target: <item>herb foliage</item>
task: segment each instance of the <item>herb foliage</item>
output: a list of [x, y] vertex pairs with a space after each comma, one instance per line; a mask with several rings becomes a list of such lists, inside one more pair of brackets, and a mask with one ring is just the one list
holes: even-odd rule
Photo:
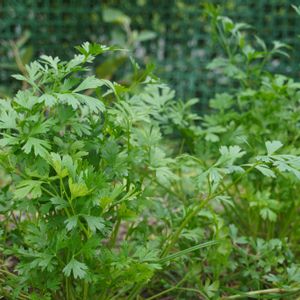
[[299, 248], [297, 242], [300, 220], [298, 215], [300, 170], [299, 143], [299, 83], [282, 75], [273, 74], [266, 68], [273, 55], [286, 55], [286, 46], [276, 41], [270, 51], [262, 40], [248, 41], [244, 31], [249, 26], [234, 23], [228, 18], [219, 16], [215, 8], [209, 5], [207, 10], [211, 18], [213, 31], [225, 51], [225, 55], [212, 61], [208, 68], [226, 74], [234, 84], [234, 88], [226, 93], [216, 95], [210, 102], [212, 113], [202, 116], [195, 115], [193, 108], [197, 100], [175, 101], [175, 93], [152, 74], [150, 68], [143, 71], [134, 63], [132, 82], [126, 86], [104, 79], [96, 78], [88, 67], [99, 55], [119, 49], [102, 45], [85, 43], [76, 49], [80, 52], [67, 62], [44, 55], [38, 60], [26, 66], [26, 74], [13, 76], [18, 80], [26, 82], [27, 89], [19, 91], [13, 98], [0, 100], [0, 159], [2, 176], [0, 197], [1, 229], [0, 234], [1, 246], [0, 291], [8, 299], [163, 299], [167, 295], [175, 299], [234, 299], [250, 297], [281, 297], [294, 300], [300, 288]]

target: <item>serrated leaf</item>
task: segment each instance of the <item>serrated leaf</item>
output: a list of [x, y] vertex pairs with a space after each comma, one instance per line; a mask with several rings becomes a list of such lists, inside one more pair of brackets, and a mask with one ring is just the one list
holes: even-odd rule
[[69, 180], [69, 187], [72, 197], [72, 199], [74, 199], [78, 197], [82, 197], [85, 196], [90, 193], [85, 183], [84, 182], [78, 183], [74, 183], [72, 179], [70, 177]]
[[57, 103], [57, 101], [55, 97], [53, 95], [49, 94], [46, 93], [39, 97], [38, 102], [40, 103], [44, 102], [46, 106], [52, 107], [53, 106]]
[[55, 125], [56, 121], [57, 120], [51, 119], [47, 119], [41, 123], [38, 123], [38, 122], [32, 127], [31, 131], [31, 135], [45, 134], [46, 133]]
[[38, 97], [34, 95], [31, 94], [29, 90], [25, 90], [23, 91], [18, 91], [14, 99], [14, 102], [21, 106], [21, 107], [26, 109], [28, 110], [32, 110], [32, 109], [38, 102]]
[[38, 61], [35, 61], [31, 63], [30, 64], [25, 66], [26, 70], [28, 74], [29, 80], [27, 81], [32, 83], [34, 82], [39, 78], [42, 76], [42, 72], [40, 72], [40, 70], [42, 67]]
[[169, 186], [173, 180], [174, 181], [177, 178], [175, 174], [173, 173], [169, 167], [165, 166], [161, 166], [161, 167], [156, 168], [156, 175], [158, 182], [166, 186]]
[[77, 92], [89, 89], [93, 89], [99, 87], [101, 87], [104, 83], [99, 79], [94, 76], [90, 76], [86, 78], [78, 85], [78, 87], [73, 90], [74, 93], [78, 93]]
[[19, 139], [15, 137], [11, 136], [7, 134], [2, 133], [3, 137], [0, 140], [0, 147], [4, 147], [10, 145], [15, 145], [19, 144]]
[[254, 167], [258, 170], [264, 175], [268, 177], [270, 177], [275, 178], [276, 176], [275, 174], [268, 166], [264, 165], [257, 165], [259, 166]]
[[221, 146], [220, 151], [221, 154], [225, 156], [229, 156], [235, 159], [238, 158], [242, 157], [245, 153], [243, 150], [242, 152], [240, 147], [235, 145], [236, 146], [231, 146], [227, 147], [225, 146]]
[[264, 220], [268, 220], [272, 222], [275, 222], [277, 218], [276, 212], [275, 214], [271, 209], [267, 208], [264, 208], [260, 210], [260, 214], [261, 216]]
[[205, 285], [203, 289], [207, 295], [208, 295], [209, 299], [213, 298], [219, 290], [220, 283], [218, 282], [220, 281], [215, 281], [211, 283], [209, 279], [208, 278], [205, 282]]
[[73, 216], [71, 217], [64, 221], [64, 223], [66, 224], [66, 228], [69, 232], [70, 231], [76, 227], [77, 225], [78, 220], [78, 216]]
[[60, 210], [65, 208], [68, 207], [68, 202], [62, 198], [58, 196], [50, 198], [50, 202], [55, 206], [55, 210]]
[[[245, 152], [240, 150], [242, 149], [238, 146], [231, 146], [227, 147], [225, 146], [221, 146], [219, 150], [221, 154], [221, 156], [218, 161], [217, 160], [216, 166], [222, 165], [222, 166], [234, 168], [233, 165], [235, 161], [245, 155]], [[240, 169], [239, 167], [239, 171], [243, 171]]]
[[50, 145], [47, 141], [39, 139], [33, 137], [29, 137], [27, 141], [23, 147], [22, 148], [23, 151], [27, 154], [29, 154], [33, 148], [35, 156], [40, 156], [44, 158], [46, 158], [48, 154], [47, 148], [48, 149], [50, 149]]
[[50, 155], [51, 164], [59, 177], [63, 178], [67, 176], [68, 174], [68, 169], [66, 168], [62, 165], [62, 161], [60, 155], [57, 153], [52, 152]]
[[38, 266], [43, 270], [48, 269], [46, 270], [50, 272], [54, 270], [54, 266], [52, 263], [52, 261], [54, 257], [52, 254], [45, 253], [41, 253], [38, 258], [34, 259], [30, 264], [31, 268], [33, 269], [37, 267]]
[[22, 180], [17, 186], [15, 191], [14, 192], [14, 197], [17, 199], [22, 199], [28, 196], [29, 196], [32, 198], [37, 198], [41, 196], [42, 194], [41, 186], [41, 182], [33, 180]]
[[58, 64], [60, 61], [61, 60], [57, 57], [54, 57], [45, 55], [41, 55], [41, 60], [52, 67], [53, 69], [57, 71], [58, 69]]
[[74, 93], [76, 94], [74, 94], [77, 99], [80, 100], [81, 103], [86, 105], [89, 109], [91, 112], [95, 112], [95, 113], [99, 111], [102, 112], [105, 110], [105, 107], [102, 101], [96, 98], [82, 94]]
[[264, 144], [266, 145], [268, 155], [272, 155], [274, 153], [284, 145], [279, 141], [268, 141]]
[[80, 101], [78, 100], [74, 94], [70, 93], [64, 93], [66, 94], [59, 93], [57, 93], [55, 94], [60, 102], [71, 106], [74, 110], [76, 110], [78, 109], [80, 105]]
[[76, 278], [82, 279], [85, 277], [86, 273], [86, 271], [88, 268], [85, 264], [78, 261], [74, 258], [72, 258], [70, 262], [64, 267], [63, 272], [68, 278], [72, 273], [75, 279], [78, 279]]
[[16, 129], [16, 123], [17, 113], [11, 108], [7, 110], [2, 110], [2, 113], [0, 110], [0, 129]]
[[220, 169], [216, 168], [210, 168], [208, 171], [209, 179], [211, 183], [215, 183], [217, 184], [222, 180], [223, 176], [220, 171]]
[[83, 217], [87, 222], [88, 226], [92, 232], [96, 232], [97, 228], [101, 233], [104, 230], [105, 226], [103, 218], [94, 216], [84, 215]]

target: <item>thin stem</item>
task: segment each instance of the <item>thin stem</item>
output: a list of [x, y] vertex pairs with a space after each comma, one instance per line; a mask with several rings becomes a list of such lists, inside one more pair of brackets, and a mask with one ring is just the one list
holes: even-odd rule
[[47, 189], [42, 186], [41, 185], [41, 189], [49, 195], [53, 197], [54, 197], [58, 196], [54, 194]]
[[87, 280], [84, 280], [83, 295], [83, 300], [88, 300], [88, 294], [89, 284]]
[[66, 300], [70, 300], [69, 289], [69, 285], [68, 278], [67, 276], [65, 280], [66, 282], [65, 281], [66, 289]]
[[142, 283], [138, 283], [140, 284], [135, 285], [133, 289], [129, 295], [127, 299], [128, 300], [133, 300], [140, 292], [143, 286], [143, 284]]
[[178, 287], [175, 289], [180, 290], [187, 291], [196, 293], [200, 295], [206, 300], [208, 300], [208, 299], [205, 295], [204, 293], [197, 289], [192, 288], [188, 288]]
[[226, 186], [220, 191], [216, 193], [209, 196], [199, 204], [192, 210], [188, 213], [183, 221], [172, 237], [166, 241], [165, 247], [163, 251], [162, 252], [161, 257], [165, 257], [168, 253], [169, 251], [177, 241], [182, 231], [192, 218], [204, 207], [214, 198], [222, 194], [227, 191], [238, 182], [247, 174], [253, 170], [260, 163], [256, 163], [246, 171], [242, 174], [234, 181], [230, 184]]
[[[185, 198], [184, 198], [180, 195], [174, 191], [160, 183], [158, 180], [155, 180], [155, 183], [162, 188], [167, 192], [172, 195], [178, 198], [183, 202], [185, 201]], [[147, 176], [149, 180], [150, 179], [153, 180], [153, 178], [149, 178], [149, 176]], [[151, 186], [150, 183], [149, 185]]]
[[298, 288], [291, 289], [277, 288], [270, 288], [272, 289], [258, 290], [249, 292], [241, 293], [237, 295], [229, 296], [225, 296], [221, 298], [222, 300], [237, 299], [253, 296], [271, 294], [282, 294], [289, 293], [300, 292], [300, 289]]
[[121, 222], [121, 219], [118, 217], [117, 221], [114, 227], [109, 244], [110, 248], [113, 248], [115, 245], [119, 230]]
[[[174, 290], [180, 288], [178, 287], [184, 283], [184, 281], [186, 281], [189, 274], [189, 272], [186, 273], [186, 274], [175, 286], [161, 292], [157, 294], [145, 299], [146, 300], [152, 300], [162, 296], [169, 293], [170, 292]], [[140, 286], [140, 288], [139, 291], [141, 288]]]
[[[72, 202], [73, 202], [72, 196], [71, 198], [66, 191], [65, 185], [64, 184], [62, 178], [60, 178], [60, 187], [62, 198], [64, 194], [65, 195], [71, 208], [71, 209], [73, 216], [76, 216], [76, 213]], [[85, 227], [79, 219], [78, 222], [80, 227], [83, 231], [86, 236], [87, 240], [90, 236], [90, 233], [88, 229], [85, 228]], [[70, 216], [70, 214], [68, 210], [66, 208], [65, 210], [67, 214], [69, 218]]]

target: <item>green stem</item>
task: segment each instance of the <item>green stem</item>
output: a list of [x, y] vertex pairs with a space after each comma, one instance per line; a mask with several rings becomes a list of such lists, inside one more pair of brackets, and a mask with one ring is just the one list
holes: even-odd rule
[[161, 292], [148, 298], [145, 299], [148, 300], [152, 300], [160, 297], [166, 294], [167, 294], [172, 291], [179, 288], [179, 287], [187, 278], [187, 274], [183, 279], [178, 282], [175, 286]]
[[89, 284], [87, 280], [84, 280], [83, 295], [83, 300], [88, 300], [88, 294]]
[[109, 247], [112, 248], [115, 246], [116, 241], [118, 234], [121, 222], [121, 218], [120, 220], [119, 216], [115, 225], [112, 233], [111, 238], [109, 242]]
[[66, 280], [65, 284], [66, 288], [66, 300], [70, 300], [69, 290], [69, 286], [68, 277], [66, 277], [65, 282]]
[[[72, 202], [73, 202], [72, 196], [71, 198], [68, 194], [67, 194], [65, 186], [63, 182], [62, 178], [60, 178], [60, 184], [61, 196], [65, 195], [71, 208], [71, 209], [73, 216], [76, 216], [76, 213]], [[86, 236], [87, 240], [90, 236], [90, 233], [88, 229], [85, 228], [85, 227], [79, 219], [78, 222], [80, 227], [83, 231]], [[67, 214], [68, 217], [72, 216], [71, 215], [67, 208], [65, 210]]]
[[[189, 274], [189, 272], [186, 272], [185, 276], [173, 287], [170, 288], [155, 295], [151, 296], [152, 297], [145, 299], [148, 300], [152, 300], [164, 295], [178, 288], [187, 278]], [[134, 293], [134, 297], [138, 295], [143, 287], [143, 284], [139, 284], [133, 289]], [[129, 297], [128, 300], [130, 300]], [[132, 297], [131, 299], [133, 299]]]
[[179, 227], [171, 238], [167, 240], [164, 248], [162, 252], [161, 257], [165, 257], [177, 241], [182, 231], [192, 218], [199, 213], [200, 210], [204, 207], [214, 198], [222, 194], [227, 191], [238, 182], [247, 174], [253, 170], [260, 163], [256, 163], [246, 171], [242, 174], [234, 181], [230, 184], [226, 186], [220, 191], [216, 193], [209, 196], [188, 213]]
[[129, 295], [127, 299], [127, 300], [131, 300], [135, 299], [135, 298], [140, 292], [143, 286], [143, 285], [144, 284], [140, 283], [136, 285], [135, 285], [133, 289]]
[[259, 290], [243, 293], [241, 293], [237, 295], [229, 296], [225, 296], [220, 299], [225, 300], [234, 299], [238, 299], [242, 298], [245, 299], [245, 297], [249, 297], [261, 295], [274, 294], [279, 294], [292, 293], [299, 292], [300, 290], [299, 288], [290, 289], [278, 288], [270, 288], [272, 289]]

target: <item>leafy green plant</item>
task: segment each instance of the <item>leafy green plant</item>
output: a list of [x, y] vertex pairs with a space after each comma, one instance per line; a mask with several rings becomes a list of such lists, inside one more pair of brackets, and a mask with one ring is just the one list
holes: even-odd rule
[[[273, 59], [281, 55], [287, 56], [288, 46], [276, 41], [270, 50], [258, 36], [251, 40], [247, 34], [249, 26], [243, 23], [234, 23], [231, 19], [219, 15], [217, 10], [210, 5], [208, 12], [211, 17], [211, 24], [213, 33], [224, 50], [224, 56], [215, 58], [208, 66], [209, 71], [218, 72], [232, 83], [232, 88], [225, 92], [216, 95], [209, 104], [213, 113], [202, 116], [199, 127], [192, 128], [190, 136], [193, 136], [194, 144], [190, 149], [208, 160], [217, 154], [220, 142], [225, 145], [235, 144], [246, 148], [249, 155], [257, 155], [261, 152], [266, 140], [280, 140], [284, 145], [284, 150], [294, 154], [299, 154], [298, 148], [299, 142], [298, 125], [299, 121], [298, 112], [299, 82], [280, 74], [274, 74], [269, 71]], [[293, 178], [286, 177], [282, 180], [275, 179], [273, 174], [260, 167], [260, 171], [270, 178], [264, 185], [258, 176], [253, 177], [251, 182], [241, 189], [237, 186], [233, 194], [234, 210], [227, 206], [228, 215], [244, 221], [240, 229], [252, 235], [269, 238], [296, 234], [298, 225], [290, 222], [297, 213], [298, 201], [298, 188]], [[295, 226], [292, 230], [290, 226]]]
[[[291, 299], [300, 293], [300, 285], [297, 238], [299, 220], [297, 214], [300, 159], [298, 155], [297, 108], [298, 84], [289, 78], [271, 74], [266, 67], [268, 59], [282, 51], [278, 44], [270, 51], [259, 51], [249, 45], [241, 30], [245, 25], [235, 25], [229, 18], [219, 17], [211, 7], [213, 26], [229, 56], [215, 59], [209, 67], [222, 69], [233, 81], [234, 89], [214, 97], [210, 103], [213, 113], [200, 117], [191, 110], [198, 100], [176, 101], [174, 91], [158, 81], [149, 68], [143, 71], [134, 63], [133, 81], [127, 86], [95, 77], [88, 66], [100, 55], [119, 50], [114, 47], [85, 43], [77, 48], [79, 54], [69, 61], [62, 61], [57, 57], [44, 56], [26, 66], [25, 74], [13, 76], [27, 84], [27, 88], [18, 92], [13, 98], [0, 100], [0, 159], [1, 169], [0, 216], [2, 221], [0, 229], [0, 292], [8, 299], [136, 299], [196, 299], [278, 298]], [[274, 116], [281, 116], [286, 122], [273, 121]], [[260, 47], [264, 43], [257, 38]]]
[[[97, 79], [93, 76], [81, 77], [88, 70], [85, 65], [92, 62], [95, 56], [114, 49], [99, 45], [86, 43], [77, 49], [81, 53], [68, 62], [46, 56], [26, 66], [27, 75], [14, 75], [16, 79], [27, 82], [29, 88], [18, 92], [13, 100], [1, 100], [1, 165], [8, 175], [1, 193], [1, 212], [6, 220], [1, 227], [3, 260], [12, 257], [19, 262], [15, 265], [16, 277], [4, 264], [1, 271], [5, 283], [1, 292], [8, 297], [30, 298], [41, 297], [55, 299], [89, 299], [100, 296], [104, 299], [126, 295], [134, 285], [145, 284], [161, 266], [170, 260], [214, 243], [201, 244], [169, 256], [160, 257], [159, 241], [147, 241], [146, 235], [150, 216], [147, 211], [151, 197], [147, 194], [157, 185], [151, 184], [154, 179], [160, 185], [169, 184], [176, 177], [170, 167], [174, 162], [172, 158], [166, 157], [159, 126], [159, 116], [167, 99], [162, 98], [161, 103], [150, 104], [148, 94], [160, 96], [161, 86], [154, 83], [149, 74], [141, 84], [141, 90], [137, 90], [137, 82], [132, 84], [131, 89], [109, 81]], [[138, 216], [147, 210], [140, 222]]]
[[[117, 45], [122, 48], [128, 50], [126, 51], [116, 52], [112, 55], [108, 56], [103, 62], [96, 66], [95, 71], [97, 77], [101, 78], [105, 78], [111, 80], [117, 76], [120, 70], [124, 70], [124, 66], [128, 61], [128, 52], [132, 52], [135, 56], [138, 49], [140, 51], [143, 49], [141, 45], [145, 42], [156, 38], [156, 33], [152, 31], [148, 30], [140, 30], [140, 31], [132, 29], [131, 22], [131, 18], [118, 9], [107, 7], [103, 7], [102, 12], [102, 16], [104, 23], [110, 24], [111, 30], [109, 40], [111, 44]], [[122, 82], [131, 82], [132, 75], [128, 70], [122, 77]], [[147, 62], [147, 58], [143, 57], [144, 62]]]
[[[147, 250], [146, 244], [138, 246], [138, 242], [127, 244], [125, 239], [117, 252], [110, 251], [118, 242], [118, 232], [125, 220], [132, 222], [143, 206], [145, 201], [144, 192], [141, 186], [143, 178], [138, 175], [140, 169], [151, 168], [154, 174], [163, 168], [165, 172], [161, 177], [166, 178], [169, 161], [163, 158], [163, 152], [156, 146], [160, 138], [159, 132], [150, 126], [151, 115], [140, 106], [121, 101], [119, 94], [125, 92], [125, 88], [105, 80], [100, 80], [91, 75], [81, 80], [76, 74], [87, 71], [85, 64], [92, 62], [96, 55], [109, 51], [108, 47], [86, 43], [77, 49], [81, 53], [68, 62], [62, 62], [57, 58], [42, 56], [40, 60], [25, 66], [28, 76], [16, 75], [15, 78], [27, 82], [31, 88], [18, 92], [12, 102], [5, 100], [1, 101], [1, 164], [12, 178], [3, 193], [10, 201], [3, 201], [3, 210], [13, 222], [12, 239], [14, 246], [4, 250], [7, 255], [13, 255], [22, 261], [17, 266], [21, 284], [14, 294], [19, 294], [20, 290], [37, 289], [37, 294], [60, 298], [64, 295], [67, 299], [88, 299], [100, 289], [103, 295], [112, 293], [126, 282], [147, 281], [158, 265], [144, 261], [147, 255], [155, 256], [155, 250]], [[83, 92], [96, 87], [100, 96], [96, 98]], [[105, 109], [105, 102], [109, 104], [112, 98], [120, 99], [109, 110]], [[89, 286], [95, 281], [100, 283], [89, 293]], [[147, 135], [157, 136], [148, 146]], [[8, 234], [10, 224], [4, 224], [4, 234]], [[154, 162], [151, 161], [151, 155], [159, 155]], [[139, 123], [150, 124], [141, 128]], [[20, 236], [15, 242], [14, 235]], [[98, 256], [98, 264], [94, 261]], [[100, 88], [104, 89], [100, 95]]]
[[[3, 55], [9, 58], [7, 62], [0, 63], [0, 67], [3, 71], [3, 72], [11, 74], [15, 72], [20, 72], [24, 74], [26, 73], [25, 65], [30, 62], [34, 54], [34, 50], [32, 46], [28, 45], [28, 41], [30, 37], [30, 32], [26, 31], [15, 41], [3, 42], [3, 46], [7, 49]], [[13, 85], [9, 84], [0, 84], [0, 97], [11, 96], [20, 86], [16, 85], [16, 81]], [[24, 81], [22, 84], [23, 88], [27, 87]]]

